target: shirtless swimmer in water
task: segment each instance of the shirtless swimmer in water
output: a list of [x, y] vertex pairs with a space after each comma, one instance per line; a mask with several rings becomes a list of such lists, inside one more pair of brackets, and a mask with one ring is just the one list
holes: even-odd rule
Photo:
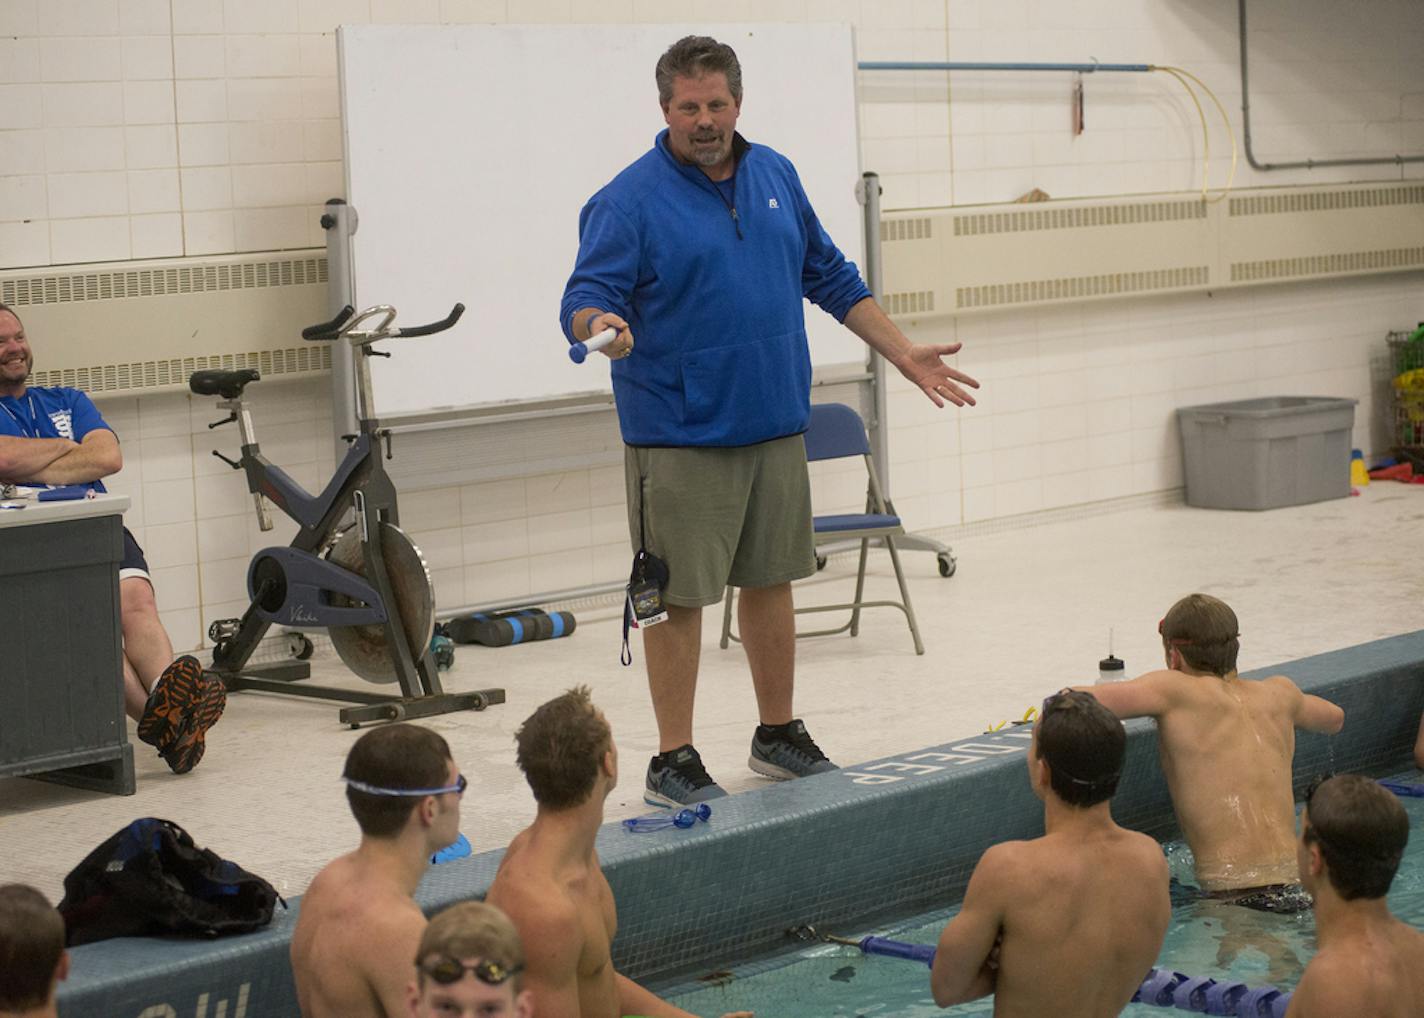
[[1194, 856], [1198, 883], [1209, 895], [1268, 911], [1296, 911], [1310, 904], [1297, 885], [1292, 774], [1296, 729], [1329, 734], [1339, 733], [1345, 718], [1341, 708], [1317, 696], [1305, 694], [1285, 675], [1256, 680], [1238, 677], [1239, 628], [1235, 612], [1218, 598], [1194, 593], [1176, 603], [1159, 625], [1168, 667], [1125, 682], [1091, 687], [1098, 700], [1120, 718], [1151, 717], [1157, 720], [1161, 762], [1181, 829]]

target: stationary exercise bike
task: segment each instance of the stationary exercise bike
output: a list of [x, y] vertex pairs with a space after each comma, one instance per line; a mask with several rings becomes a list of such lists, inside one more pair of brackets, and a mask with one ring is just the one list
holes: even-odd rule
[[[262, 455], [243, 396], [245, 387], [261, 377], [256, 369], [197, 371], [189, 379], [194, 394], [221, 397], [217, 405], [229, 415], [209, 427], [238, 424], [242, 450], [238, 461], [213, 451], [234, 469], [244, 470], [262, 531], [272, 530], [269, 501], [300, 526], [289, 546], [265, 548], [252, 557], [247, 578], [250, 605], [240, 619], [215, 620], [208, 630], [214, 645], [212, 669], [231, 691], [256, 690], [357, 703], [340, 711], [340, 720], [354, 728], [369, 722], [422, 717], [504, 703], [504, 689], [444, 693], [430, 646], [435, 620], [434, 591], [422, 553], [399, 527], [397, 493], [382, 463], [381, 444], [390, 458], [390, 432], [375, 421], [368, 357], [391, 355], [371, 348], [381, 340], [430, 335], [452, 327], [465, 309], [458, 303], [444, 320], [413, 328], [396, 328], [394, 307], [382, 304], [355, 314], [349, 305], [331, 321], [303, 329], [305, 341], [349, 342], [354, 349], [358, 431], [344, 437], [350, 447], [323, 491], [313, 496]], [[298, 629], [325, 629], [342, 661], [361, 678], [374, 683], [400, 683], [401, 696], [296, 684], [310, 675], [310, 643], [304, 639], [297, 659], [252, 666], [246, 664], [271, 624]]]

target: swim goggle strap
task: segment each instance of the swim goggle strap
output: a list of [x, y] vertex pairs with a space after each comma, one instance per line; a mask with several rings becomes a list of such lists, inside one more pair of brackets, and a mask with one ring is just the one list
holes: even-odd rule
[[[1067, 709], [1074, 709], [1079, 703], [1081, 698], [1094, 699], [1090, 693], [1065, 688], [1044, 699], [1036, 724], [1041, 725], [1051, 713]], [[1099, 790], [1113, 787], [1120, 779], [1122, 768], [1094, 779], [1085, 779], [1074, 776], [1061, 768], [1054, 768], [1054, 775], [1077, 786], [1087, 788], [1095, 792]]]
[[1120, 770], [1093, 780], [1083, 779], [1073, 776], [1060, 768], [1053, 773], [1058, 777], [1064, 779], [1075, 785], [1095, 791], [1112, 787], [1121, 777]]
[[460, 981], [467, 972], [475, 976], [479, 981], [491, 986], [498, 986], [524, 970], [522, 964], [508, 966], [495, 961], [483, 960], [474, 964], [465, 964], [454, 958], [442, 955], [433, 957], [420, 962], [419, 970], [440, 985], [449, 985]]
[[1223, 646], [1240, 637], [1239, 631], [1215, 640], [1195, 641], [1189, 638], [1179, 637], [1167, 638], [1164, 631], [1165, 617], [1159, 620], [1158, 629], [1159, 636], [1163, 636], [1165, 642], [1172, 646], [1178, 647], [1187, 646], [1200, 646], [1204, 647], [1215, 646]]
[[365, 794], [392, 797], [420, 797], [453, 793], [462, 795], [469, 785], [465, 776], [461, 774], [454, 785], [432, 788], [395, 789], [373, 785], [349, 777], [343, 776], [340, 780], [352, 789]]
[[640, 833], [672, 828], [689, 829], [699, 821], [708, 822], [713, 811], [708, 803], [699, 803], [695, 807], [682, 809], [671, 815], [657, 815], [629, 818], [622, 821], [623, 826], [631, 832]]

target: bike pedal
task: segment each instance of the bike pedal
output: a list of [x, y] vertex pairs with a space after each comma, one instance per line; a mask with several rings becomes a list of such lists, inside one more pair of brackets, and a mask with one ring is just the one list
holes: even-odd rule
[[240, 619], [236, 618], [214, 620], [208, 628], [208, 637], [211, 642], [216, 643], [233, 638], [237, 633], [240, 627]]

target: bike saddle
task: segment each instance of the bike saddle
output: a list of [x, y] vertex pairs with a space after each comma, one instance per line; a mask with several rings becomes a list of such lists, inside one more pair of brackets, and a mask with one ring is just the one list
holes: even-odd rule
[[213, 370], [205, 370], [194, 372], [190, 377], [189, 383], [191, 392], [201, 395], [219, 395], [229, 399], [241, 396], [245, 386], [249, 383], [260, 379], [260, 372], [255, 369], [244, 369], [235, 371]]

